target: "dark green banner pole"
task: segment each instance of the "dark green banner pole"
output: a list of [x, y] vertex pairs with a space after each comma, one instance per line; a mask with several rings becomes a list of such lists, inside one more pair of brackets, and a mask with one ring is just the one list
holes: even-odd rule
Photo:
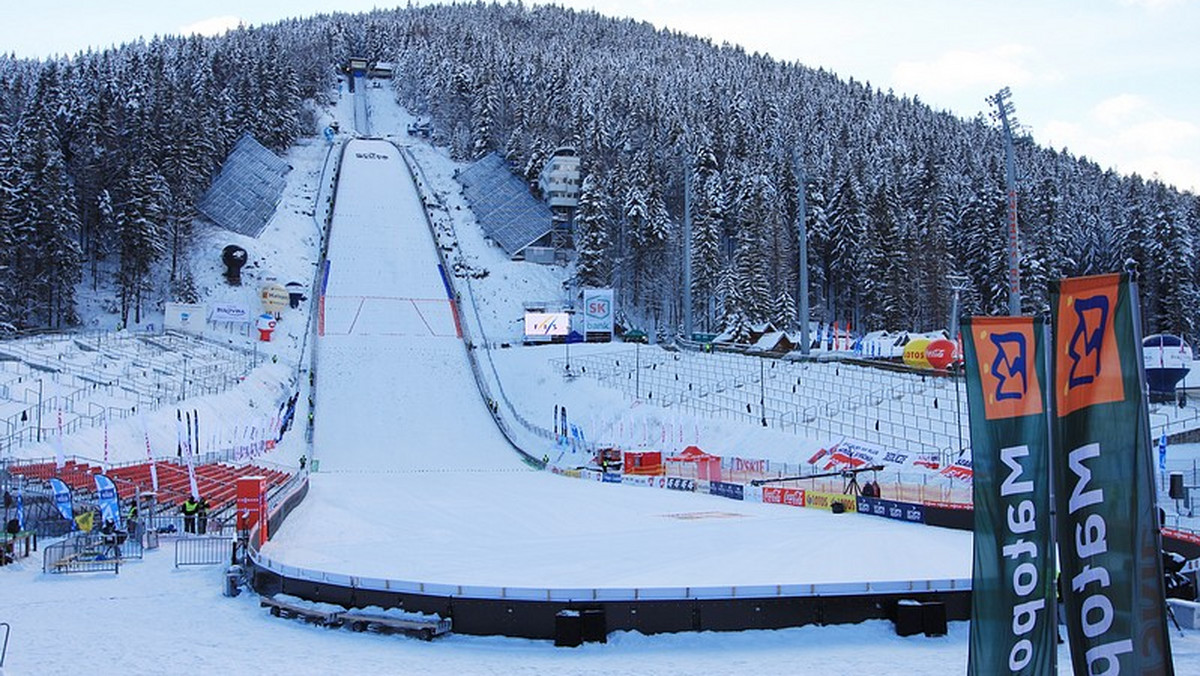
[[1074, 675], [1085, 676], [1133, 674], [1144, 676], [1174, 674], [1167, 631], [1161, 550], [1138, 319], [1136, 285], [1124, 274], [1066, 279], [1052, 285], [1054, 344], [1052, 355], [1055, 405], [1053, 457], [1062, 592]]
[[1019, 675], [1024, 676], [1049, 676], [1056, 673], [1057, 639], [1054, 581], [1054, 551], [1050, 491], [1048, 423], [1045, 395], [1046, 346], [1044, 322], [1028, 317], [974, 317], [963, 322], [963, 334], [973, 463], [974, 549], [968, 674], [975, 676]]

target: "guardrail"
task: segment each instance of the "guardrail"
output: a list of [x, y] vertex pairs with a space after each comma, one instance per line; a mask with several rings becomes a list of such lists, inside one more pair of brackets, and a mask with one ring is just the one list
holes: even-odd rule
[[43, 573], [61, 574], [66, 573], [111, 571], [115, 574], [119, 572], [120, 565], [127, 558], [142, 558], [142, 545], [136, 538], [129, 538], [123, 533], [104, 534], [78, 533], [61, 542], [49, 545], [44, 549]]
[[187, 536], [176, 539], [174, 553], [175, 567], [203, 565], [214, 565], [231, 562], [233, 556], [234, 538], [222, 536]]

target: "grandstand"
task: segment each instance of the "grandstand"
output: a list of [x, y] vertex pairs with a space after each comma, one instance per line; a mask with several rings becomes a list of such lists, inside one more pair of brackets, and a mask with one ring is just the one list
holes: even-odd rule
[[[755, 424], [811, 438], [847, 437], [912, 454], [935, 455], [940, 466], [950, 465], [971, 445], [965, 385], [960, 375], [908, 369], [883, 368], [842, 361], [798, 361], [751, 356], [728, 352], [705, 353], [647, 348], [574, 356], [570, 360], [572, 374], [592, 378], [632, 398], [697, 416]], [[1200, 421], [1200, 410], [1153, 403], [1150, 410], [1153, 437], [1194, 429]], [[566, 359], [554, 358], [549, 361], [560, 372], [566, 371]]]
[[246, 132], [238, 141], [224, 162], [220, 171], [197, 205], [197, 210], [218, 226], [251, 237], [257, 237], [263, 230], [275, 211], [286, 183], [286, 174], [292, 168]]
[[553, 230], [550, 208], [532, 195], [524, 180], [511, 172], [499, 154], [493, 152], [460, 172], [457, 177], [463, 187], [463, 191], [477, 220], [487, 236], [502, 247], [508, 255], [515, 259], [521, 257], [526, 248], [546, 238]]
[[[186, 465], [175, 459], [132, 463], [110, 468], [106, 473], [98, 464], [73, 458], [65, 460], [61, 468], [52, 460], [41, 460], [11, 464], [6, 471], [21, 483], [25, 492], [34, 497], [47, 492], [43, 484], [51, 478], [59, 478], [70, 488], [77, 511], [95, 502], [95, 476], [103, 473], [112, 480], [122, 498], [153, 493], [159, 517], [171, 518], [191, 493], [189, 472]], [[234, 509], [237, 480], [242, 477], [259, 476], [265, 478], [269, 492], [277, 489], [294, 477], [292, 472], [258, 463], [235, 464], [226, 462], [195, 464], [194, 471], [198, 492], [210, 504], [210, 513], [216, 518]], [[158, 490], [154, 490], [154, 474], [157, 474]]]
[[64, 335], [50, 334], [0, 343], [0, 448], [7, 453], [24, 445], [41, 442], [60, 432], [67, 435], [110, 421], [148, 412], [190, 397], [220, 393], [237, 385], [254, 368], [254, 355], [246, 350], [181, 333], [146, 334], [99, 332], [88, 334]]

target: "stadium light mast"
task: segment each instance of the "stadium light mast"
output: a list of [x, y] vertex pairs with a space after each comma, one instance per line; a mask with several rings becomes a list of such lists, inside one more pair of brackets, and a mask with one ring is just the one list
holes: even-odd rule
[[691, 214], [692, 168], [689, 162], [685, 160], [683, 169], [684, 175], [684, 207], [683, 230], [683, 280], [682, 284], [683, 308], [683, 331], [685, 340], [692, 340], [694, 336], [692, 282], [693, 277], [692, 254], [692, 221]]
[[986, 100], [995, 107], [992, 117], [1000, 122], [1003, 132], [1005, 155], [1005, 173], [1007, 192], [1007, 203], [1008, 219], [1007, 224], [1008, 250], [1009, 316], [1018, 316], [1021, 312], [1021, 304], [1017, 210], [1016, 182], [1012, 128], [1019, 125], [1015, 118], [1015, 109], [1011, 101], [1011, 90], [1007, 86]]
[[809, 279], [808, 281], [806, 205], [807, 180], [802, 159], [798, 151], [794, 151], [793, 155], [798, 181], [797, 231], [798, 241], [798, 287], [797, 291], [798, 311], [797, 318], [800, 330], [800, 351], [803, 356], [808, 356], [810, 352], [809, 299], [808, 295]]

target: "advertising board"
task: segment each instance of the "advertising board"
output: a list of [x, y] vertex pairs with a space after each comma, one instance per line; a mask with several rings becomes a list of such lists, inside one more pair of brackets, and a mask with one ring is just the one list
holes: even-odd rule
[[612, 334], [614, 325], [613, 310], [613, 290], [609, 288], [602, 289], [594, 288], [583, 289], [584, 329], [585, 333], [600, 332]]

